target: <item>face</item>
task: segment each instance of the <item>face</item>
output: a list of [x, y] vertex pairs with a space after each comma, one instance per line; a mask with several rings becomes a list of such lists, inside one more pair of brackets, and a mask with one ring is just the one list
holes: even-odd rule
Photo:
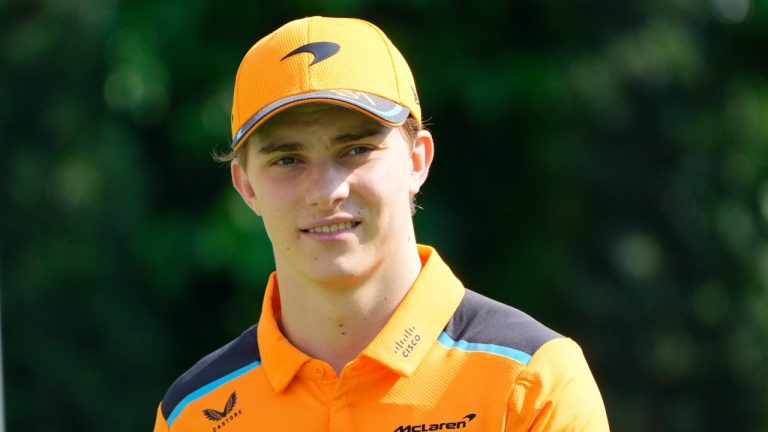
[[389, 259], [415, 243], [409, 199], [417, 193], [426, 178], [433, 150], [431, 137], [427, 131], [420, 132], [412, 145], [399, 129], [384, 126], [356, 111], [327, 104], [312, 104], [289, 109], [269, 120], [249, 139], [246, 168], [236, 160], [232, 162], [232, 176], [235, 187], [254, 212], [262, 217], [273, 247], [278, 274], [289, 272], [294, 280], [304, 280], [330, 287], [353, 286], [374, 275]]

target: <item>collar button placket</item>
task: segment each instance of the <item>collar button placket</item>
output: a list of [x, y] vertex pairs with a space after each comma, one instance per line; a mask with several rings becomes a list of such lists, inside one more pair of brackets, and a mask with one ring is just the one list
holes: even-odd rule
[[312, 367], [312, 372], [315, 378], [320, 379], [325, 375], [325, 373], [321, 365], [316, 365]]
[[330, 409], [330, 432], [352, 432], [351, 409], [345, 397], [335, 397], [332, 401]]

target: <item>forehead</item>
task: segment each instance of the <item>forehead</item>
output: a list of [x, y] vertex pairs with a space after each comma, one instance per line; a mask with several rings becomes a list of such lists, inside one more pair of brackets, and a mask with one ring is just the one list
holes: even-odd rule
[[392, 129], [354, 110], [327, 103], [309, 103], [290, 108], [277, 114], [262, 125], [254, 132], [249, 140], [260, 142], [273, 139], [299, 137], [303, 136], [314, 137], [326, 134], [337, 134], [366, 132], [370, 133], [383, 134]]

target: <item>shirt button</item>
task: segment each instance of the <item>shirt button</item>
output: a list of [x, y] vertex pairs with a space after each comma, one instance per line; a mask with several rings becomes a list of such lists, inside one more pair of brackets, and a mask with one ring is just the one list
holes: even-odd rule
[[313, 372], [316, 377], [319, 378], [323, 377], [324, 373], [324, 371], [322, 367], [320, 366], [314, 366]]

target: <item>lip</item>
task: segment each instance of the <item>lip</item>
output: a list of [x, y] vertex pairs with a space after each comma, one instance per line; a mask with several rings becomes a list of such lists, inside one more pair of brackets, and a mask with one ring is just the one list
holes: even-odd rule
[[[306, 237], [318, 240], [336, 240], [341, 239], [351, 234], [361, 225], [362, 221], [354, 218], [346, 217], [336, 217], [315, 221], [305, 227], [300, 229], [300, 233]], [[323, 232], [310, 232], [311, 229], [324, 226], [337, 224], [341, 224], [344, 223], [350, 223], [352, 224], [351, 228], [339, 230], [339, 231], [325, 233]]]
[[361, 223], [361, 220], [351, 217], [335, 217], [331, 218], [317, 220], [299, 229], [302, 232], [307, 232], [312, 229], [323, 226], [343, 223], [352, 222], [353, 224], [353, 228]]

